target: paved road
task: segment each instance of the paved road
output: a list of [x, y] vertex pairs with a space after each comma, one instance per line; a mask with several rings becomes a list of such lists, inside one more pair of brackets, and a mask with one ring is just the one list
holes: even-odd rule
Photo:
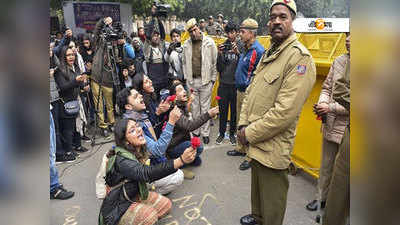
[[[181, 188], [168, 196], [173, 202], [173, 208], [170, 215], [157, 223], [161, 225], [184, 225], [188, 224], [195, 225], [238, 225], [240, 217], [249, 213], [251, 208], [250, 201], [250, 170], [242, 171], [238, 169], [243, 157], [230, 157], [226, 155], [226, 151], [231, 150], [232, 146], [225, 140], [223, 144], [218, 146], [214, 145], [218, 126], [217, 123], [212, 129], [212, 141], [205, 149], [202, 155], [203, 163], [201, 167], [192, 169], [196, 174], [195, 180], [185, 180]], [[50, 225], [97, 225], [97, 218], [101, 201], [96, 198], [94, 180], [103, 155], [113, 144], [105, 144], [101, 146], [96, 146], [88, 152], [81, 155], [80, 159], [73, 163], [58, 165], [61, 181], [67, 189], [75, 191], [75, 196], [71, 199], [63, 201], [57, 200], [51, 200], [50, 204], [51, 210]], [[312, 225], [315, 214], [307, 211], [304, 206], [315, 194], [315, 182], [305, 174], [301, 173], [296, 176], [289, 176], [290, 184], [285, 221], [284, 225]], [[86, 142], [85, 146], [90, 147]]]

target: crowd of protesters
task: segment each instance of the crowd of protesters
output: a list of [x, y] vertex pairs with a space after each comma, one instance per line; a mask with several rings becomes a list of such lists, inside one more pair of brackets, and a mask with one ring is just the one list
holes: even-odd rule
[[[82, 152], [89, 151], [80, 144], [84, 141], [91, 142], [97, 136], [108, 140], [114, 138], [116, 146], [105, 155], [105, 165], [99, 177], [106, 187], [98, 224], [153, 224], [171, 208], [171, 201], [163, 196], [177, 189], [185, 179], [192, 179], [196, 176], [189, 168], [202, 165], [201, 153], [210, 141], [210, 121], [219, 114], [219, 132], [215, 144], [220, 144], [227, 138], [232, 145], [237, 145], [235, 149], [227, 152], [228, 156], [247, 156], [238, 169], [245, 170], [252, 167], [252, 188], [261, 188], [261, 184], [253, 185], [253, 176], [277, 176], [275, 184], [287, 181], [287, 173], [276, 172], [286, 166], [286, 155], [266, 156], [260, 161], [261, 149], [271, 144], [259, 135], [264, 132], [263, 127], [270, 127], [271, 131], [282, 124], [272, 124], [265, 120], [269, 116], [274, 123], [281, 112], [259, 119], [251, 118], [262, 111], [254, 106], [265, 107], [256, 102], [265, 93], [271, 93], [264, 100], [283, 90], [290, 92], [280, 104], [281, 108], [294, 96], [300, 95], [295, 110], [284, 111], [287, 115], [293, 113], [288, 126], [271, 136], [293, 143], [293, 138], [278, 136], [285, 132], [293, 132], [301, 108], [315, 81], [315, 67], [307, 50], [299, 44], [284, 19], [278, 22], [272, 17], [268, 27], [271, 33], [287, 32], [286, 36], [280, 39], [278, 34], [273, 35], [272, 46], [267, 52], [256, 39], [258, 24], [255, 20], [248, 18], [239, 25], [225, 19], [221, 13], [215, 23], [211, 15], [207, 25], [204, 20], [189, 19], [184, 27], [191, 37], [182, 44], [180, 34], [184, 31], [175, 28], [170, 31], [171, 43], [165, 40], [166, 34], [161, 20], [154, 16], [150, 22], [130, 35], [123, 31], [117, 32], [117, 37], [110, 38], [105, 30], [113, 28], [113, 22], [110, 16], [99, 20], [93, 32], [75, 36], [69, 27], [50, 42], [50, 53], [51, 163], [51, 199], [69, 199], [74, 193], [66, 190], [58, 181], [55, 162], [74, 162]], [[348, 123], [348, 111], [338, 103], [333, 102], [331, 95], [333, 78], [331, 73], [324, 85], [324, 93], [315, 109], [318, 115], [328, 115], [328, 121], [340, 115], [343, 121], [338, 135], [325, 136], [327, 145], [334, 141], [336, 153]], [[255, 72], [263, 73], [266, 61], [270, 62], [280, 55], [276, 52], [285, 51], [277, 48], [285, 44], [294, 46], [291, 50], [301, 63], [292, 72], [298, 76], [288, 79], [264, 75], [265, 82], [260, 78], [253, 82]], [[242, 216], [241, 224], [260, 224], [270, 217], [271, 212], [254, 211], [257, 215]], [[282, 207], [273, 210], [280, 215], [274, 219], [274, 224], [281, 224], [285, 207], [287, 184], [281, 191], [276, 194]], [[276, 0], [273, 5], [286, 6], [287, 10], [274, 7], [294, 19], [296, 14], [295, 5]], [[219, 73], [218, 106], [211, 109], [211, 95]], [[210, 36], [225, 33], [226, 41], [217, 46]], [[266, 196], [254, 194], [254, 200], [267, 201]], [[315, 200], [307, 208], [317, 208]], [[272, 87], [262, 94], [264, 86]], [[335, 61], [336, 65], [340, 63], [345, 68], [346, 63]], [[267, 158], [272, 160], [270, 164], [264, 162]], [[304, 81], [303, 87], [295, 86]], [[325, 192], [323, 201], [324, 205], [327, 197]], [[279, 95], [270, 102], [279, 100]], [[246, 96], [255, 96], [251, 100]], [[253, 114], [248, 113], [254, 108]]]

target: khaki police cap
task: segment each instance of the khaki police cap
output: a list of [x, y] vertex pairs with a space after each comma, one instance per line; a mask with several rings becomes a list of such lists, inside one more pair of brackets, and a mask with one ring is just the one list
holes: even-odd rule
[[240, 29], [258, 29], [258, 25], [257, 21], [253, 20], [255, 19], [248, 18], [242, 22], [240, 26]]
[[225, 17], [221, 14], [218, 14], [217, 17], [219, 17], [223, 18]]
[[270, 10], [271, 10], [273, 6], [279, 4], [284, 5], [294, 12], [296, 15], [297, 13], [297, 8], [296, 4], [294, 0], [274, 0], [271, 6]]
[[197, 24], [197, 22], [195, 18], [190, 18], [192, 19], [188, 20], [185, 26], [185, 28], [187, 31], [193, 27]]

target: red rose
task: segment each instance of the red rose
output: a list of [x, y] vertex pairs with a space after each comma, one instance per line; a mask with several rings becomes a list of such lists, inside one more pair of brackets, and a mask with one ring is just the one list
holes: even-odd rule
[[218, 101], [222, 99], [220, 96], [216, 96], [215, 99]]
[[191, 145], [193, 149], [197, 149], [200, 145], [201, 144], [200, 142], [200, 138], [198, 137], [193, 137], [191, 140]]
[[190, 87], [190, 92], [193, 93], [195, 91], [191, 88]]
[[172, 96], [168, 96], [167, 100], [170, 102], [174, 102], [176, 98], [176, 95], [170, 95]]

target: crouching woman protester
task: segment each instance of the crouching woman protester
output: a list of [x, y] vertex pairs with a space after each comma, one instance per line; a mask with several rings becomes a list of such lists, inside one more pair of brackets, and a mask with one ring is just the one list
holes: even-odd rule
[[148, 191], [146, 184], [167, 176], [175, 172], [184, 165], [190, 163], [195, 159], [196, 151], [190, 147], [186, 149], [182, 155], [178, 158], [173, 160], [168, 160], [159, 164], [150, 166], [144, 165], [148, 158], [148, 153], [146, 149], [146, 140], [142, 128], [135, 120], [125, 118], [117, 122], [114, 133], [117, 147], [109, 152], [106, 176], [106, 184], [111, 188], [103, 202], [100, 210], [99, 221], [99, 225], [134, 225], [139, 224], [148, 225], [155, 224], [159, 218], [165, 215], [170, 211], [172, 203], [169, 199], [155, 192]]

